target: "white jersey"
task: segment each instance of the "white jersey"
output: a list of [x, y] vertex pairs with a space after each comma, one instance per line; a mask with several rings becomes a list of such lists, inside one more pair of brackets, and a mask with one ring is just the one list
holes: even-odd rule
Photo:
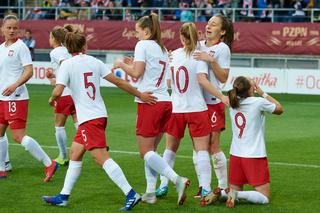
[[32, 61], [30, 52], [27, 46], [23, 42], [22, 40], [18, 39], [17, 41], [9, 46], [5, 46], [5, 42], [0, 45], [0, 100], [8, 101], [9, 100], [25, 100], [29, 99], [27, 88], [24, 84], [20, 86], [9, 96], [3, 96], [2, 93], [5, 89], [13, 84], [18, 81], [21, 77], [24, 71], [24, 67], [28, 65], [32, 65]]
[[[210, 47], [207, 47], [205, 41], [200, 41], [200, 50], [205, 52], [214, 57], [214, 58], [221, 68], [226, 69], [230, 69], [231, 52], [227, 44], [220, 42], [217, 44]], [[221, 90], [221, 84], [222, 84], [215, 76], [211, 66], [209, 66], [209, 80], [220, 92]], [[207, 104], [217, 104], [221, 102], [222, 101], [216, 98], [216, 97], [205, 91], [204, 92], [204, 96]]]
[[[56, 79], [59, 74], [59, 69], [61, 62], [69, 58], [71, 58], [71, 56], [68, 52], [67, 48], [63, 46], [59, 46], [55, 48], [50, 52], [50, 54], [51, 64], [53, 69], [56, 76]], [[71, 90], [68, 88], [66, 86], [61, 96], [66, 96], [71, 95]]]
[[79, 124], [98, 118], [107, 117], [107, 113], [105, 105], [100, 93], [100, 79], [106, 76], [112, 72], [106, 68], [105, 64], [99, 60], [91, 56], [84, 54], [80, 54], [66, 60], [61, 64], [56, 84], [61, 84], [70, 88], [72, 92], [72, 97], [75, 104], [76, 112]]
[[183, 47], [172, 52], [172, 57], [173, 59], [170, 65], [171, 70], [171, 74], [170, 76], [172, 92], [171, 96], [173, 109], [172, 112], [176, 113], [199, 112], [207, 110], [207, 106], [203, 96], [203, 92], [201, 87], [198, 82], [197, 75], [199, 73], [203, 73], [208, 74], [208, 64], [203, 61], [198, 61], [194, 59], [192, 55], [188, 57]]
[[230, 116], [232, 127], [232, 142], [230, 150], [230, 154], [240, 157], [255, 158], [266, 157], [266, 153], [264, 133], [265, 125], [265, 117], [264, 112], [272, 113], [275, 109], [276, 105], [263, 98], [259, 97], [249, 97], [243, 100], [240, 100], [240, 107], [236, 109], [230, 108]]
[[[169, 62], [167, 53], [162, 51], [161, 47], [153, 40], [141, 40], [136, 44], [135, 48], [134, 57], [134, 61], [139, 61], [145, 63], [145, 69], [144, 73], [140, 78], [138, 84], [138, 88], [137, 88], [140, 92], [144, 92], [148, 91], [154, 93], [152, 94], [158, 98], [157, 102], [158, 101], [171, 101], [169, 94], [167, 90], [166, 81], [166, 74], [169, 70]], [[140, 99], [136, 97], [135, 100], [136, 102], [143, 103]]]

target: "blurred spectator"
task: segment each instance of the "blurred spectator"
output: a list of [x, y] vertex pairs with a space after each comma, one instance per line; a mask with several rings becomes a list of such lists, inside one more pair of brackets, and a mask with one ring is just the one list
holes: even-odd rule
[[221, 8], [221, 14], [225, 16], [227, 16], [231, 14], [231, 10], [227, 11], [229, 10], [226, 9], [231, 8], [231, 0], [218, 0], [217, 7], [220, 8]]
[[240, 11], [241, 15], [250, 17], [254, 17], [254, 13], [252, 9], [254, 7], [253, 4], [254, 4], [253, 0], [243, 0], [242, 3], [242, 9], [241, 13]]
[[303, 11], [304, 5], [304, 1], [302, 0], [296, 0], [293, 7], [295, 8], [295, 12], [292, 15], [292, 21], [295, 22], [304, 22], [305, 20], [305, 12]]
[[186, 3], [181, 3], [181, 6], [182, 10], [180, 16], [180, 21], [183, 22], [192, 22], [194, 20], [193, 15], [193, 14], [189, 9], [188, 11], [189, 5]]
[[35, 59], [35, 46], [36, 42], [35, 39], [32, 38], [32, 33], [30, 29], [26, 29], [28, 30], [25, 30], [25, 34], [23, 39], [22, 40], [26, 45], [29, 48], [33, 62]]

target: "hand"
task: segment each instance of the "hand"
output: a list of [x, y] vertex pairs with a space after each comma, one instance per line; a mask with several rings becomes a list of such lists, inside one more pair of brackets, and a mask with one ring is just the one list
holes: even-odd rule
[[114, 61], [113, 68], [121, 68], [122, 62], [123, 64], [123, 59], [118, 58]]
[[56, 101], [52, 99], [54, 98], [50, 97], [48, 102], [50, 106], [55, 107], [56, 105]]
[[153, 92], [143, 92], [140, 96], [139, 98], [144, 102], [150, 105], [153, 105], [157, 103], [157, 97], [153, 96], [152, 93]]
[[223, 96], [221, 100], [222, 102], [223, 103], [228, 106], [230, 105], [229, 98], [228, 96]]
[[197, 51], [195, 51], [193, 55], [193, 58], [197, 60], [200, 60], [211, 63], [212, 62], [216, 60], [211, 56], [205, 52]]
[[54, 72], [53, 74], [53, 70], [47, 70], [45, 73], [46, 77], [49, 79], [51, 79], [55, 77]]
[[11, 85], [5, 89], [2, 93], [3, 96], [10, 96], [14, 91], [15, 93], [15, 91], [18, 86], [19, 85], [13, 84]]
[[261, 95], [265, 92], [254, 82], [253, 81], [253, 86], [255, 91], [260, 95]]
[[56, 84], [56, 78], [49, 78], [50, 84], [53, 86], [57, 85]]
[[123, 60], [124, 63], [128, 65], [132, 65], [134, 60], [132, 57], [128, 57], [126, 56]]

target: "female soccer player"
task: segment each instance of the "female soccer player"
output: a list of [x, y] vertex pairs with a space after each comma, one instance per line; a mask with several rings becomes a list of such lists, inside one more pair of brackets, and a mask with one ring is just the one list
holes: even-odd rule
[[[265, 141], [264, 136], [265, 116], [264, 112], [280, 115], [283, 111], [280, 103], [268, 94], [262, 91], [260, 87], [241, 75], [235, 81], [233, 85], [233, 89], [228, 92], [230, 103], [230, 116], [232, 127], [232, 141], [230, 151], [229, 181], [230, 185], [230, 191], [228, 194], [227, 207], [233, 208], [237, 199], [243, 199], [253, 203], [265, 204], [269, 202], [270, 187], [270, 183], [268, 165], [266, 154]], [[256, 191], [242, 191], [245, 184], [248, 184], [254, 187]], [[254, 90], [262, 97], [254, 97]]]
[[35, 140], [29, 136], [26, 135], [26, 126], [28, 110], [28, 92], [25, 83], [33, 76], [33, 69], [30, 51], [22, 41], [23, 40], [18, 39], [19, 21], [15, 15], [7, 15], [3, 20], [3, 24], [1, 29], [6, 41], [0, 45], [0, 177], [5, 178], [7, 174], [4, 167], [4, 163], [7, 149], [7, 140], [5, 136], [5, 132], [8, 126], [11, 132], [13, 140], [22, 145], [33, 157], [42, 162], [45, 166], [45, 177], [44, 181], [48, 182], [52, 177], [59, 165], [55, 161], [50, 159], [49, 157]]
[[118, 164], [111, 159], [106, 149], [106, 144], [105, 131], [107, 123], [107, 115], [106, 108], [100, 93], [100, 78], [103, 78], [129, 93], [134, 95], [148, 104], [154, 104], [157, 99], [148, 92], [141, 93], [125, 81], [113, 75], [101, 61], [95, 58], [85, 54], [86, 50], [86, 37], [80, 34], [68, 32], [66, 36], [66, 46], [69, 52], [73, 57], [66, 60], [61, 64], [57, 78], [56, 85], [49, 100], [50, 105], [54, 105], [63, 92], [67, 85], [71, 90], [76, 109], [79, 125], [78, 129], [71, 147], [70, 161], [63, 188], [59, 195], [55, 196], [43, 196], [45, 202], [61, 206], [67, 205], [69, 196], [73, 187], [80, 175], [82, 167], [82, 160], [86, 151], [89, 151], [92, 156], [95, 160], [105, 171], [112, 180], [123, 192], [126, 196], [125, 206], [121, 210], [130, 210], [140, 201], [141, 197], [131, 187]]
[[[198, 40], [197, 29], [193, 23], [184, 23], [180, 29], [180, 39], [183, 47], [172, 52], [171, 75], [172, 101], [173, 111], [168, 127], [167, 134], [167, 142], [164, 157], [167, 160], [166, 156], [173, 153], [175, 154], [184, 135], [186, 125], [188, 125], [190, 135], [193, 141], [193, 146], [197, 153], [197, 162], [200, 166], [198, 167], [199, 181], [202, 188], [200, 205], [207, 205], [211, 203], [210, 198], [213, 194], [210, 186], [211, 180], [211, 168], [208, 150], [211, 130], [210, 119], [207, 106], [202, 92], [202, 88], [227, 103], [227, 98], [212, 85], [207, 78], [209, 68], [207, 62], [194, 60], [192, 54], [196, 51]], [[160, 190], [167, 190], [169, 182], [162, 177], [160, 188], [157, 192], [158, 195]], [[169, 161], [168, 163], [173, 165], [173, 161]]]
[[[68, 116], [72, 116], [75, 128], [78, 126], [74, 103], [71, 96], [71, 91], [66, 86], [61, 96], [57, 101], [54, 109], [55, 115], [54, 113], [55, 133], [56, 139], [59, 149], [59, 156], [54, 160], [61, 165], [65, 165], [68, 163], [67, 150], [67, 137], [65, 128], [65, 124]], [[62, 62], [67, 59], [71, 57], [67, 49], [63, 45], [67, 31], [71, 32], [73, 31], [72, 26], [68, 25], [64, 27], [58, 26], [54, 27], [49, 36], [49, 42], [51, 47], [54, 48], [50, 53], [51, 63], [53, 68], [53, 72], [49, 72], [45, 73], [53, 85], [55, 85], [55, 79], [59, 72], [59, 68]]]
[[[219, 15], [211, 17], [206, 26], [206, 41], [200, 41], [200, 50], [203, 52], [196, 52], [193, 57], [198, 60], [202, 60], [208, 62], [210, 65], [209, 80], [217, 88], [221, 91], [221, 84], [226, 83], [229, 74], [231, 53], [230, 52], [233, 40], [233, 35], [234, 35], [232, 22], [224, 16]], [[217, 200], [221, 193], [225, 194], [223, 190], [227, 188], [228, 181], [227, 178], [227, 162], [226, 157], [220, 147], [220, 134], [225, 128], [225, 111], [224, 104], [216, 97], [205, 91], [204, 95], [207, 103], [211, 121], [212, 130], [211, 134], [209, 151], [213, 162], [213, 165], [218, 182], [218, 186], [214, 191]], [[196, 169], [199, 166], [196, 162], [195, 151], [193, 157]], [[199, 197], [201, 190], [199, 186], [199, 191], [196, 197]]]
[[151, 91], [158, 99], [156, 104], [151, 106], [136, 98], [135, 102], [138, 102], [137, 119], [136, 133], [140, 154], [145, 162], [145, 172], [147, 183], [147, 188], [142, 200], [149, 203], [155, 203], [156, 199], [155, 192], [156, 188], [157, 174], [164, 175], [175, 184], [178, 194], [178, 204], [182, 205], [185, 199], [185, 190], [189, 184], [189, 180], [176, 174], [164, 159], [155, 152], [162, 135], [166, 130], [167, 124], [171, 115], [172, 108], [169, 95], [167, 91], [165, 77], [165, 73], [169, 68], [168, 56], [161, 39], [161, 30], [157, 15], [153, 13], [151, 15], [140, 18], [135, 26], [136, 36], [140, 40], [136, 45], [134, 55], [134, 61], [127, 58], [124, 61], [119, 59], [114, 62], [114, 67], [123, 69], [129, 75], [140, 79], [138, 89], [140, 92]]

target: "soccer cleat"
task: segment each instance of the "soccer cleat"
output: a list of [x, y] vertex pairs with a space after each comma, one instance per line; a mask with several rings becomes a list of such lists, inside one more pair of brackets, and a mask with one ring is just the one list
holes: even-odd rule
[[68, 195], [58, 194], [60, 195], [52, 196], [43, 196], [42, 199], [47, 203], [58, 206], [66, 206], [68, 202], [69, 195]]
[[198, 192], [194, 195], [194, 198], [199, 199], [197, 198], [201, 198], [202, 187], [201, 186], [198, 188]]
[[126, 197], [126, 201], [124, 207], [119, 210], [125, 211], [129, 211], [137, 204], [141, 201], [141, 196], [132, 189], [131, 189], [127, 196]]
[[186, 198], [186, 194], [185, 191], [188, 187], [190, 184], [190, 180], [184, 177], [178, 177], [176, 185], [176, 190], [178, 194], [178, 200], [177, 204], [179, 205], [183, 205], [184, 202]]
[[201, 196], [200, 205], [202, 205], [203, 206], [212, 204], [214, 203], [220, 198], [221, 194], [221, 190], [218, 186], [212, 193], [212, 191], [208, 193], [204, 192], [202, 198]]
[[156, 193], [156, 197], [161, 198], [166, 196], [168, 192], [168, 186], [165, 186], [161, 188], [160, 187], [156, 190], [155, 195]]
[[147, 203], [151, 204], [155, 204], [157, 199], [156, 198], [156, 194], [154, 193], [146, 193], [142, 195], [141, 201]]
[[60, 157], [58, 157], [54, 160], [61, 166], [68, 166], [69, 162], [67, 159], [64, 159]]
[[235, 202], [237, 198], [237, 191], [232, 189], [233, 188], [230, 188], [225, 190], [227, 192], [228, 198], [226, 202], [226, 206], [229, 208], [233, 208], [235, 204]]
[[8, 178], [7, 177], [7, 172], [5, 171], [0, 171], [0, 179]]
[[52, 160], [52, 164], [49, 166], [45, 168], [45, 177], [44, 182], [49, 182], [58, 168], [58, 163], [54, 160]]
[[5, 171], [10, 172], [12, 171], [12, 166], [10, 162], [11, 161], [7, 161], [6, 163], [5, 161]]

